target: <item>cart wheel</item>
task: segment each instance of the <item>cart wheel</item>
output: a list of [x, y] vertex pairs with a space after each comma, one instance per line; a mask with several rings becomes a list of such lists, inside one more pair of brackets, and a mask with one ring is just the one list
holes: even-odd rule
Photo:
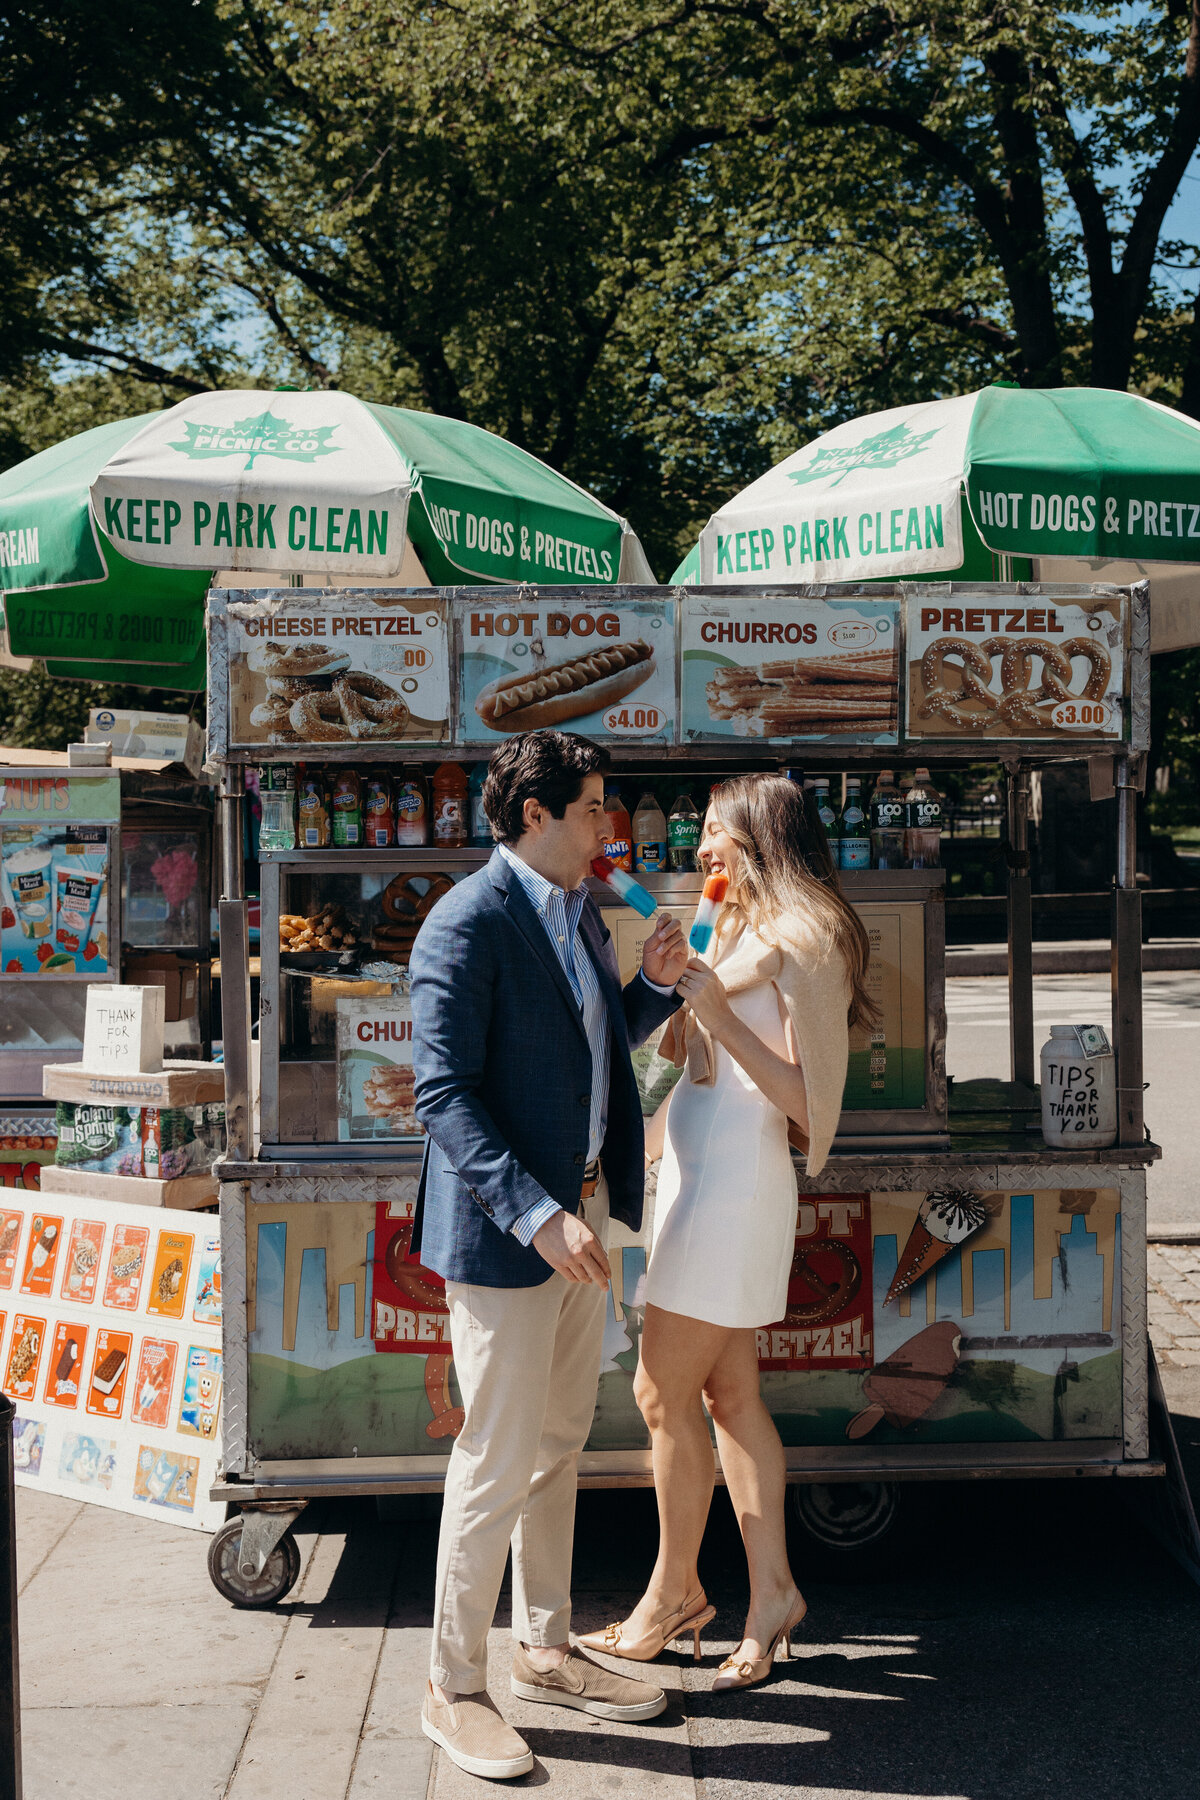
[[240, 1608], [263, 1608], [274, 1604], [289, 1592], [299, 1577], [301, 1566], [301, 1554], [291, 1531], [286, 1532], [271, 1552], [258, 1578], [245, 1578], [240, 1569], [240, 1547], [243, 1521], [240, 1515], [229, 1520], [217, 1530], [210, 1542], [207, 1561], [210, 1577], [218, 1592], [233, 1605]]
[[787, 1490], [789, 1523], [793, 1530], [798, 1574], [834, 1581], [870, 1580], [886, 1573], [903, 1541], [907, 1501], [900, 1483], [863, 1482], [793, 1484]]

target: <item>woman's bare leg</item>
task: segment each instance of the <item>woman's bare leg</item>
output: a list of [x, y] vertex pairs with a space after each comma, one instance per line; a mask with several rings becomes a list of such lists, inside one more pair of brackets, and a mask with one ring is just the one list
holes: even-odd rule
[[750, 1601], [742, 1650], [745, 1657], [761, 1657], [795, 1604], [798, 1589], [789, 1567], [784, 1522], [785, 1458], [779, 1435], [762, 1399], [754, 1330], [732, 1331], [704, 1385], [704, 1397], [712, 1414], [721, 1464], [746, 1551], [750, 1580]]
[[678, 1610], [699, 1586], [697, 1561], [714, 1485], [713, 1451], [700, 1393], [731, 1334], [729, 1330], [647, 1305], [634, 1390], [636, 1399], [650, 1432], [660, 1537], [657, 1559], [646, 1592], [628, 1621], [630, 1637], [651, 1629], [656, 1621]]

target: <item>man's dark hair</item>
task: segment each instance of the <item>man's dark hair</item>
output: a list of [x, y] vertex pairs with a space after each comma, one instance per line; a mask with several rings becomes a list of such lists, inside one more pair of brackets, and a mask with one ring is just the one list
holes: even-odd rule
[[514, 845], [524, 833], [523, 807], [527, 799], [536, 798], [556, 820], [563, 818], [567, 807], [579, 798], [586, 777], [595, 773], [606, 774], [612, 765], [607, 751], [578, 735], [551, 729], [524, 733], [509, 739], [491, 756], [482, 796], [484, 809], [496, 842]]

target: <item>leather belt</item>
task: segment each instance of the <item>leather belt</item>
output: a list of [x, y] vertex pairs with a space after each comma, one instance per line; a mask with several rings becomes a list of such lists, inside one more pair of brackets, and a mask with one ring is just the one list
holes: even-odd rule
[[589, 1199], [595, 1195], [601, 1175], [601, 1166], [598, 1158], [585, 1168], [581, 1192], [581, 1200]]

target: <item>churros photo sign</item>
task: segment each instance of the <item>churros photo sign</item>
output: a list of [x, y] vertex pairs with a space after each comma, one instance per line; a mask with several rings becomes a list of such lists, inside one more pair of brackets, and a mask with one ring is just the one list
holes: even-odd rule
[[1034, 595], [955, 585], [952, 589], [928, 587], [906, 592], [906, 734], [909, 740], [932, 739], [1104, 739], [1121, 741], [1126, 729], [1125, 682], [1126, 675], [1127, 597], [1119, 592], [1080, 599], [1077, 588], [1056, 599], [1053, 588], [1040, 587]]
[[686, 741], [731, 738], [771, 741], [895, 742], [899, 725], [899, 599], [889, 595], [877, 598], [868, 591], [846, 599], [718, 596], [689, 591], [681, 601], [682, 732]]
[[675, 613], [670, 597], [634, 599], [611, 589], [597, 599], [573, 589], [504, 598], [466, 594], [456, 601], [460, 680], [460, 742], [496, 744], [501, 737], [556, 725], [596, 738], [661, 744], [674, 742], [676, 719]]
[[375, 746], [449, 742], [451, 685], [449, 633], [445, 601], [436, 593], [301, 589], [258, 593], [231, 591], [226, 611], [229, 746], [285, 754], [299, 744], [320, 744], [323, 753], [369, 754]]

